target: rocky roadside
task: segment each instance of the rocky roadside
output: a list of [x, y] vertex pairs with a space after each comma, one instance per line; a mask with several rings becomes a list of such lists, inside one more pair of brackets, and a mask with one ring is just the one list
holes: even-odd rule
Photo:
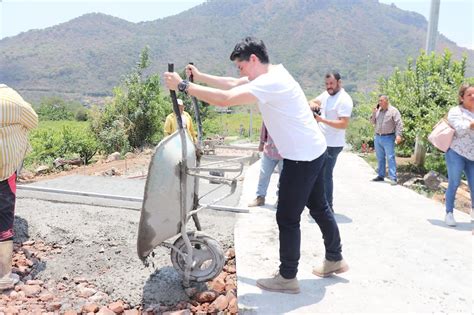
[[119, 300], [112, 301], [106, 293], [99, 291], [92, 281], [79, 277], [71, 279], [65, 277], [60, 281], [44, 281], [35, 279], [35, 275], [41, 272], [49, 259], [54, 259], [54, 255], [60, 253], [62, 249], [57, 245], [50, 245], [40, 241], [27, 241], [21, 244], [15, 244], [12, 271], [20, 276], [20, 281], [12, 290], [4, 291], [0, 296], [0, 315], [31, 314], [63, 314], [67, 315], [90, 314], [108, 315], [119, 314], [130, 315], [135, 314], [150, 315], [161, 314], [165, 315], [192, 314], [237, 314], [238, 310], [237, 305], [235, 251], [231, 247], [226, 253], [226, 265], [218, 277], [206, 283], [204, 291], [199, 291], [195, 288], [188, 289], [188, 294], [192, 296], [189, 300], [180, 302], [174, 305], [151, 305], [145, 309], [140, 305], [130, 305], [127, 301]]

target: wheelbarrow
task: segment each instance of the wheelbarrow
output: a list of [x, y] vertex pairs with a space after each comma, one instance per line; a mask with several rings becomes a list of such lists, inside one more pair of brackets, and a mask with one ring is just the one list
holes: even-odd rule
[[[214, 204], [234, 193], [237, 185], [237, 177], [241, 175], [243, 168], [243, 163], [226, 161], [224, 166], [218, 168], [220, 162], [213, 162], [206, 165], [200, 165], [200, 161], [202, 142], [202, 133], [198, 107], [196, 98], [192, 99], [198, 127], [198, 143], [194, 144], [192, 139], [183, 125], [179, 111], [175, 92], [170, 90], [173, 106], [173, 110], [177, 117], [178, 129], [172, 134], [164, 139], [158, 144], [152, 157], [146, 182], [138, 233], [137, 244], [138, 255], [146, 264], [156, 246], [163, 246], [171, 249], [171, 262], [176, 271], [183, 276], [183, 287], [190, 287], [190, 281], [203, 282], [213, 279], [221, 272], [225, 262], [225, 258], [221, 244], [216, 240], [202, 232], [198, 217], [198, 212], [206, 208], [212, 208]], [[224, 185], [229, 185], [229, 192], [218, 198], [207, 205], [200, 205], [199, 200], [206, 196], [199, 196], [199, 178], [212, 180], [220, 184], [212, 192]], [[187, 231], [187, 222], [193, 217], [197, 231]], [[217, 171], [235, 175], [228, 177], [205, 175]], [[168, 71], [173, 73], [173, 64], [168, 64]], [[220, 210], [239, 211], [238, 208], [229, 208]], [[167, 241], [179, 236], [173, 243]]]

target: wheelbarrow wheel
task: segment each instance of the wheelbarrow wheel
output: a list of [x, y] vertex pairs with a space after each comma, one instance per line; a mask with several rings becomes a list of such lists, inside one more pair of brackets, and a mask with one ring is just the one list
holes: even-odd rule
[[[204, 282], [215, 278], [222, 270], [225, 262], [224, 253], [222, 247], [218, 241], [201, 233], [195, 232], [187, 232], [192, 246], [192, 266], [189, 280], [199, 282]], [[171, 248], [171, 259], [173, 266], [178, 272], [179, 274], [184, 275], [185, 267], [185, 258], [176, 250]], [[187, 249], [183, 238], [181, 236], [172, 244], [187, 256]]]

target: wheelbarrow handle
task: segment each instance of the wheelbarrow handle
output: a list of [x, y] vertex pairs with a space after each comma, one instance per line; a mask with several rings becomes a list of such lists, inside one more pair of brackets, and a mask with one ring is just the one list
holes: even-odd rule
[[[173, 110], [176, 116], [179, 129], [183, 129], [183, 124], [181, 114], [180, 114], [177, 100], [176, 93], [174, 90], [170, 90], [170, 95], [172, 100], [173, 106]], [[168, 72], [174, 72], [174, 64], [172, 63], [168, 63]]]

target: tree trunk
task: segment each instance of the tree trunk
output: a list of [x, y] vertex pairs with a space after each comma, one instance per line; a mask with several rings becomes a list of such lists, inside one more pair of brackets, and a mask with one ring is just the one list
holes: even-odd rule
[[419, 135], [416, 136], [414, 155], [415, 165], [419, 167], [423, 167], [425, 162], [426, 153], [426, 149], [422, 144], [419, 138]]

